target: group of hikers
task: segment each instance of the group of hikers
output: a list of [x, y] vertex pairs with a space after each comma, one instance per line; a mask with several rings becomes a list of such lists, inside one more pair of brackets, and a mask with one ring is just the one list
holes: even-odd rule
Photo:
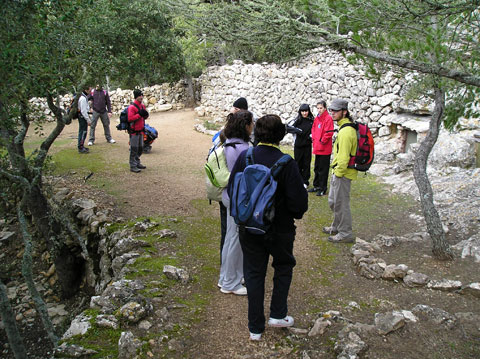
[[[95, 90], [88, 86], [84, 88], [78, 101], [78, 120], [79, 126], [77, 147], [80, 154], [84, 154], [89, 153], [89, 149], [85, 145], [88, 129], [90, 126], [90, 134], [88, 142], [88, 146], [93, 146], [95, 141], [95, 130], [97, 123], [99, 117], [103, 123], [105, 137], [107, 142], [112, 144], [117, 142], [111, 137], [110, 124], [110, 118], [112, 114], [112, 108], [110, 98], [108, 92], [103, 89], [101, 85], [97, 85]], [[131, 172], [138, 173], [147, 167], [140, 162], [140, 157], [143, 153], [145, 120], [150, 116], [143, 102], [143, 92], [136, 88], [133, 92], [133, 102], [128, 108], [128, 112], [127, 119], [130, 125], [128, 131], [130, 139], [130, 150], [129, 163]]]
[[[251, 340], [258, 341], [266, 328], [264, 309], [265, 279], [270, 255], [274, 272], [268, 325], [274, 327], [291, 327], [294, 323], [293, 317], [288, 315], [287, 299], [296, 261], [293, 252], [296, 226], [293, 220], [301, 218], [308, 208], [308, 193], [315, 193], [319, 196], [326, 196], [329, 168], [333, 168], [328, 201], [334, 216], [331, 226], [323, 227], [323, 232], [329, 235], [328, 240], [335, 243], [354, 242], [350, 209], [350, 184], [357, 176], [357, 170], [348, 166], [357, 149], [357, 136], [355, 128], [344, 125], [353, 121], [348, 110], [348, 101], [341, 99], [334, 99], [329, 106], [323, 100], [317, 103], [318, 115], [314, 118], [308, 104], [301, 105], [297, 117], [285, 125], [279, 116], [270, 114], [256, 119], [254, 114], [248, 110], [248, 104], [246, 98], [239, 98], [233, 105], [219, 136], [230, 173], [228, 184], [223, 190], [220, 203], [221, 231], [220, 258], [221, 262], [218, 286], [223, 294], [248, 295], [248, 326]], [[243, 174], [252, 162], [271, 168], [276, 167], [280, 159], [285, 156], [279, 146], [287, 132], [295, 134], [294, 160], [285, 162], [275, 179], [277, 184], [274, 196], [274, 217], [265, 233], [255, 233], [246, 225], [239, 224], [236, 205], [239, 173]], [[315, 158], [313, 187], [309, 188], [311, 157], [313, 151]], [[333, 145], [334, 121], [340, 128]], [[330, 164], [330, 159], [332, 152], [334, 157]]]
[[[248, 326], [251, 340], [260, 340], [265, 328], [264, 300], [265, 292], [265, 279], [270, 255], [274, 269], [273, 286], [268, 325], [274, 327], [291, 327], [294, 323], [293, 317], [288, 315], [287, 299], [296, 261], [292, 251], [295, 238], [295, 219], [301, 219], [308, 208], [308, 193], [314, 193], [318, 196], [326, 196], [329, 170], [332, 168], [328, 203], [333, 213], [333, 220], [330, 226], [323, 227], [323, 232], [329, 235], [328, 240], [335, 243], [353, 242], [352, 221], [350, 206], [350, 191], [351, 181], [357, 178], [357, 170], [348, 165], [357, 150], [357, 134], [355, 128], [347, 125], [353, 122], [348, 109], [348, 101], [341, 99], [334, 99], [329, 106], [324, 100], [317, 102], [318, 115], [314, 117], [308, 104], [302, 104], [295, 119], [285, 125], [279, 116], [271, 114], [257, 118], [248, 108], [248, 101], [242, 97], [235, 101], [227, 117], [224, 127], [215, 138], [223, 148], [227, 167], [229, 172], [228, 183], [221, 193], [220, 204], [221, 230], [220, 258], [221, 262], [218, 285], [221, 293], [248, 296]], [[264, 232], [253, 231], [247, 226], [238, 223], [235, 204], [238, 174], [243, 174], [250, 163], [276, 169], [274, 193], [274, 215]], [[78, 153], [89, 153], [88, 149], [84, 147], [88, 126], [90, 127], [89, 147], [95, 143], [95, 128], [99, 117], [102, 122], [107, 143], [115, 143], [109, 127], [112, 110], [108, 92], [98, 85], [93, 91], [90, 87], [86, 87], [78, 101], [78, 118], [79, 122]], [[140, 161], [143, 148], [145, 121], [149, 115], [143, 103], [143, 92], [136, 88], [133, 92], [134, 101], [128, 108], [128, 116], [130, 143], [130, 171], [137, 173], [146, 168]], [[281, 151], [279, 145], [288, 132], [294, 135], [294, 161]], [[309, 188], [312, 152], [315, 156], [313, 186]], [[334, 142], [334, 121], [340, 129]], [[89, 112], [89, 100], [92, 104], [92, 118]]]

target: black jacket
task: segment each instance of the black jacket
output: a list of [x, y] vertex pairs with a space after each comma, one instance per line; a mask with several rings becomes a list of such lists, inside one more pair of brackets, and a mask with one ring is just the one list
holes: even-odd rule
[[[308, 208], [308, 194], [304, 187], [302, 178], [299, 171], [297, 163], [292, 160], [282, 169], [277, 182], [278, 184], [276, 194], [275, 216], [272, 228], [276, 233], [290, 233], [295, 230], [294, 219], [300, 219]], [[260, 164], [270, 167], [279, 159], [284, 155], [279, 149], [271, 146], [259, 145], [253, 149], [254, 162]], [[236, 173], [243, 172], [246, 166], [246, 151], [243, 151], [237, 159], [232, 169], [228, 185], [228, 190], [231, 191], [231, 187]]]

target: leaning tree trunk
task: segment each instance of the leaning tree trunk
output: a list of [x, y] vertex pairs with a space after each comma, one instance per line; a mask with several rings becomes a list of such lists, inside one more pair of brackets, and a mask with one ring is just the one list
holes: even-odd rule
[[8, 298], [6, 286], [0, 280], [0, 314], [2, 318], [9, 343], [16, 359], [27, 358], [27, 355], [23, 340], [18, 330], [14, 313], [12, 309]]
[[445, 106], [445, 92], [437, 86], [435, 86], [435, 105], [426, 138], [422, 141], [415, 157], [413, 174], [419, 191], [422, 208], [427, 227], [427, 230], [432, 240], [433, 247], [432, 250], [434, 257], [441, 260], [449, 260], [453, 259], [453, 255], [447, 242], [440, 217], [433, 201], [433, 191], [427, 173], [427, 161], [430, 153], [437, 140]]

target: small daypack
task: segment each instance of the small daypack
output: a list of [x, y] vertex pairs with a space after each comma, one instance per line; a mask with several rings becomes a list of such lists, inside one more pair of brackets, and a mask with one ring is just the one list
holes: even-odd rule
[[222, 195], [223, 189], [227, 186], [230, 176], [224, 151], [225, 147], [231, 146], [235, 147], [238, 143], [232, 143], [234, 142], [225, 144], [219, 143], [214, 145], [210, 150], [207, 158], [207, 162], [204, 167], [206, 172], [206, 181], [207, 197], [208, 199], [220, 202], [222, 199]]
[[[74, 102], [76, 98], [76, 96], [75, 94], [66, 109], [66, 112], [68, 115], [73, 107]], [[78, 119], [78, 118], [80, 111], [78, 104], [77, 102], [77, 111], [73, 113], [72, 118], [73, 119]]]
[[247, 150], [246, 157], [246, 169], [242, 172], [236, 173], [229, 193], [230, 199], [230, 208], [231, 214], [237, 224], [245, 227], [248, 232], [259, 235], [265, 234], [272, 224], [275, 214], [275, 195], [277, 187], [277, 179], [284, 166], [289, 163], [293, 158], [289, 155], [285, 154], [270, 168], [261, 164], [255, 164], [253, 156], [253, 148], [251, 147]]
[[[128, 121], [128, 110], [131, 105], [125, 107], [122, 111], [119, 118], [120, 122], [116, 127], [118, 131], [127, 131], [127, 133], [131, 133], [132, 132], [131, 127], [132, 123]], [[139, 110], [141, 109], [134, 103], [132, 105], [134, 105]]]
[[374, 142], [372, 134], [367, 124], [359, 123], [361, 122], [353, 122], [344, 124], [340, 127], [339, 131], [343, 128], [347, 126], [352, 127], [356, 130], [357, 138], [357, 148], [356, 155], [351, 157], [350, 162], [349, 160], [348, 168], [353, 168], [359, 171], [365, 172], [368, 171], [373, 162], [374, 158]]

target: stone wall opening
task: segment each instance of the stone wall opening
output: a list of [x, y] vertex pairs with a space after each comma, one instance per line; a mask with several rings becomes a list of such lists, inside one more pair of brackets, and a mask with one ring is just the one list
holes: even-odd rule
[[409, 150], [411, 145], [417, 143], [417, 132], [413, 131], [414, 130], [405, 129], [404, 131], [405, 133], [403, 138], [405, 139], [404, 150], [405, 153], [410, 151]]

